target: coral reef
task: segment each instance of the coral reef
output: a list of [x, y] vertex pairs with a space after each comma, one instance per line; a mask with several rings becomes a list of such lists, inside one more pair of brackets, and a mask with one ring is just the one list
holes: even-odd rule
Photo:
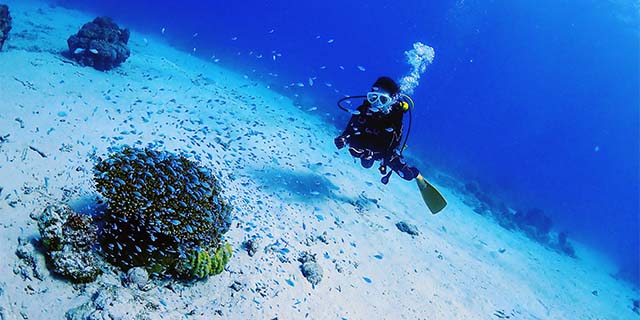
[[231, 247], [228, 243], [220, 247], [219, 246], [213, 254], [208, 250], [203, 250], [193, 251], [189, 256], [187, 260], [183, 261], [182, 265], [178, 266], [177, 271], [177, 276], [188, 279], [202, 279], [212, 275], [216, 275], [222, 273], [226, 264], [232, 255], [232, 251]]
[[517, 211], [513, 218], [516, 225], [528, 235], [533, 238], [542, 242], [548, 242], [549, 233], [551, 230], [553, 224], [551, 218], [544, 214], [543, 209], [535, 208], [527, 211], [521, 210]]
[[575, 251], [568, 239], [568, 236], [566, 231], [556, 233], [552, 231], [553, 225], [553, 220], [539, 208], [535, 208], [528, 210], [512, 210], [503, 202], [498, 201], [482, 191], [478, 183], [474, 181], [470, 181], [459, 187], [468, 195], [463, 201], [468, 205], [471, 206], [476, 213], [494, 218], [498, 223], [502, 227], [509, 230], [518, 230], [522, 232], [530, 238], [554, 250], [576, 259]]
[[171, 153], [126, 146], [114, 149], [108, 158], [99, 160], [94, 169], [94, 178], [97, 189], [106, 199], [107, 209], [103, 218], [103, 226], [100, 241], [105, 257], [109, 262], [126, 270], [132, 267], [143, 267], [153, 276], [175, 276], [181, 278], [201, 278], [207, 275], [220, 273], [231, 255], [231, 247], [222, 244], [222, 236], [229, 229], [231, 221], [231, 207], [221, 198], [219, 183], [209, 171], [184, 157]]
[[53, 206], [48, 206], [38, 218], [38, 227], [41, 237], [41, 242], [46, 250], [47, 258], [52, 271], [76, 283], [92, 282], [102, 271], [98, 266], [99, 262], [92, 249], [97, 242], [97, 229], [91, 217], [72, 211], [69, 207]]
[[8, 6], [6, 5], [1, 5], [0, 3], [0, 52], [2, 49], [5, 41], [7, 40], [10, 29], [11, 31], [12, 25], [12, 20], [10, 15]]
[[130, 33], [128, 29], [121, 29], [109, 17], [97, 17], [94, 21], [84, 24], [77, 34], [70, 36], [67, 41], [70, 57], [82, 65], [94, 67], [95, 69], [103, 71], [109, 70], [123, 63], [130, 55], [130, 51], [127, 45], [129, 39]]
[[568, 242], [568, 236], [566, 231], [564, 231], [557, 234], [557, 249], [560, 251], [573, 258], [576, 258], [575, 251], [575, 250], [572, 245]]

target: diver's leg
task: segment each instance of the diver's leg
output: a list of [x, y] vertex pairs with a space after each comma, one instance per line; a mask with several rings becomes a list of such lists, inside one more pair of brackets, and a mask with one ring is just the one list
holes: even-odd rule
[[389, 167], [394, 171], [402, 178], [408, 181], [412, 180], [417, 177], [420, 173], [418, 169], [407, 164], [402, 157], [398, 156], [393, 156], [389, 162]]
[[361, 165], [365, 168], [370, 168], [372, 167], [375, 160], [373, 156], [373, 152], [371, 150], [367, 149], [365, 149], [365, 153], [362, 155], [361, 160]]

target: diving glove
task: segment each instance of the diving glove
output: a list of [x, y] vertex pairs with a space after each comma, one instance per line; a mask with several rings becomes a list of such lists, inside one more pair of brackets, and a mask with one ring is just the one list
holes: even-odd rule
[[337, 149], [341, 149], [345, 147], [346, 145], [346, 138], [343, 136], [339, 136], [334, 139], [334, 144], [336, 145]]

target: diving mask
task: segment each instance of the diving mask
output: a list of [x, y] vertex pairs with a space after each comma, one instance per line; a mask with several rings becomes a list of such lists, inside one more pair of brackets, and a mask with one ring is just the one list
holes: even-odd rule
[[388, 113], [392, 104], [394, 101], [387, 93], [373, 91], [367, 93], [367, 100], [371, 105], [371, 110], [375, 112], [377, 111], [381, 111], [385, 113]]

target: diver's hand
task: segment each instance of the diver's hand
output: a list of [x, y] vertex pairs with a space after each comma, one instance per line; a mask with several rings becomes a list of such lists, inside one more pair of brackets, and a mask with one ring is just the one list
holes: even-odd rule
[[341, 149], [345, 147], [346, 145], [346, 138], [343, 136], [339, 136], [334, 139], [334, 144], [336, 145], [337, 149]]

